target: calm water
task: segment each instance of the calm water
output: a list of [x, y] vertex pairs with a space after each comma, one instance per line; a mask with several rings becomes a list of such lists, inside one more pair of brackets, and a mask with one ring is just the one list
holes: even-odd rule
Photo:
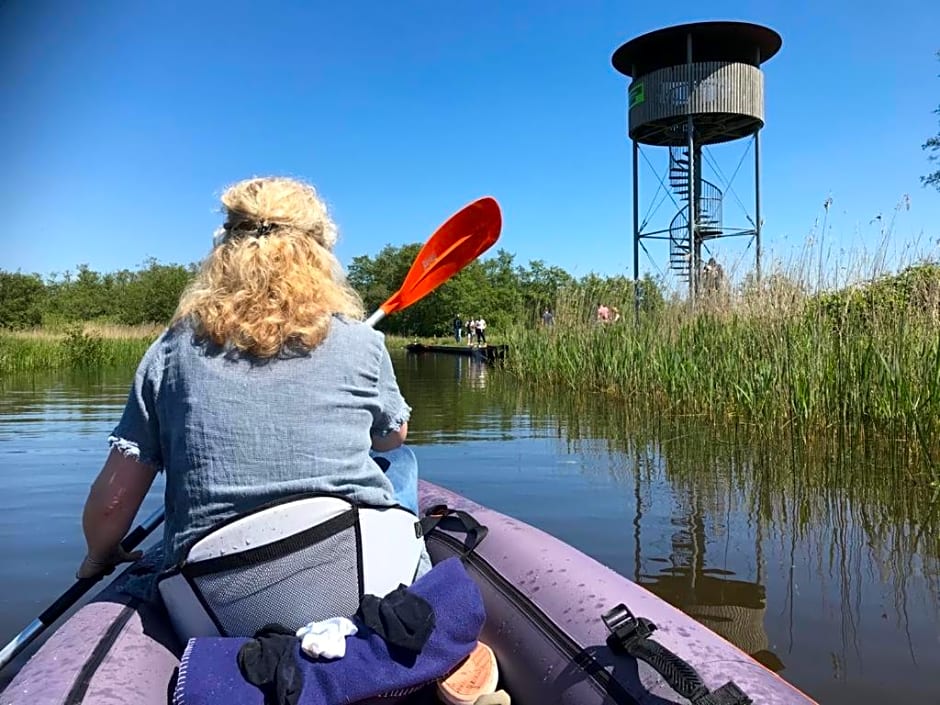
[[[665, 598], [725, 636], [823, 703], [940, 703], [940, 531], [937, 493], [920, 481], [905, 446], [836, 438], [808, 445], [785, 438], [755, 441], [741, 429], [715, 429], [696, 421], [632, 416], [628, 407], [602, 399], [535, 394], [464, 358], [395, 355], [395, 364], [405, 396], [415, 408], [409, 437], [421, 462], [423, 476], [551, 532]], [[66, 374], [0, 381], [0, 638], [4, 643], [45, 607], [70, 582], [83, 551], [79, 516], [89, 485], [104, 459], [107, 435], [121, 411], [132, 370], [83, 375]], [[159, 483], [145, 504], [147, 514], [161, 502]]]

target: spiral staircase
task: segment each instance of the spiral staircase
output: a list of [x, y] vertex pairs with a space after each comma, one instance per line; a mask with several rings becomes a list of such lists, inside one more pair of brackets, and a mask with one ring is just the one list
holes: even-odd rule
[[686, 202], [674, 216], [669, 227], [669, 257], [670, 267], [681, 281], [688, 283], [692, 274], [693, 261], [699, 257], [698, 250], [702, 242], [722, 236], [722, 208], [723, 192], [713, 183], [694, 175], [699, 192], [692, 200], [695, 204], [694, 225], [694, 248], [689, 241], [689, 180], [690, 156], [688, 147], [669, 147], [669, 185], [680, 201]]

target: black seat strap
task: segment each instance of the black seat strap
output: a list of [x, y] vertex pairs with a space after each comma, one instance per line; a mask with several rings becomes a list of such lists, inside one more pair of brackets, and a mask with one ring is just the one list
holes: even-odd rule
[[481, 524], [471, 515], [463, 510], [453, 509], [444, 504], [431, 506], [425, 511], [425, 515], [420, 521], [422, 535], [427, 536], [436, 528], [448, 531], [462, 531], [467, 534], [464, 543], [464, 550], [460, 557], [465, 558], [476, 549], [488, 533], [488, 527]]
[[611, 648], [620, 650], [637, 659], [645, 662], [658, 672], [672, 689], [695, 705], [751, 705], [753, 701], [732, 681], [713, 691], [708, 688], [693, 667], [661, 644], [648, 638], [657, 627], [648, 619], [635, 616], [622, 602], [603, 615], [602, 619], [611, 633], [607, 640]]

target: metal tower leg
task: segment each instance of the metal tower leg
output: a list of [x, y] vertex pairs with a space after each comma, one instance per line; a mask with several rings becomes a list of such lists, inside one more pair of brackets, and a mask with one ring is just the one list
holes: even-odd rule
[[692, 252], [692, 268], [689, 274], [695, 278], [695, 291], [698, 296], [701, 292], [702, 244], [700, 236], [701, 232], [702, 214], [704, 209], [702, 203], [702, 185], [703, 181], [702, 156], [702, 146], [695, 143], [695, 149], [691, 161], [694, 165], [695, 182], [694, 195], [694, 220], [696, 227], [694, 232], [695, 240]]
[[760, 130], [754, 133], [755, 176], [755, 254], [756, 276], [758, 284], [761, 278], [761, 235], [762, 227], [761, 214], [760, 183]]
[[639, 283], [639, 243], [640, 237], [638, 208], [639, 210], [638, 179], [638, 153], [639, 147], [637, 142], [633, 139], [632, 144], [633, 216], [633, 253], [634, 275], [634, 303], [635, 323], [639, 323], [640, 300]]

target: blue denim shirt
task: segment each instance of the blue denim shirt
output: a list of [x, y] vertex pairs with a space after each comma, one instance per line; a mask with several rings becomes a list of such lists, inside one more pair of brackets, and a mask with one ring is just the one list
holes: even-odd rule
[[[379, 506], [396, 505], [392, 485], [370, 456], [371, 432], [384, 433], [400, 428], [412, 411], [401, 395], [383, 336], [362, 323], [336, 315], [326, 339], [310, 353], [262, 361], [197, 341], [190, 326], [182, 324], [168, 330], [150, 346], [138, 367], [122, 417], [109, 439], [110, 444], [166, 472], [164, 544], [164, 568], [178, 563], [191, 541], [214, 524], [264, 503], [294, 493], [320, 491], [335, 493], [354, 501]], [[152, 584], [141, 594], [139, 584], [129, 591], [150, 598]]]

